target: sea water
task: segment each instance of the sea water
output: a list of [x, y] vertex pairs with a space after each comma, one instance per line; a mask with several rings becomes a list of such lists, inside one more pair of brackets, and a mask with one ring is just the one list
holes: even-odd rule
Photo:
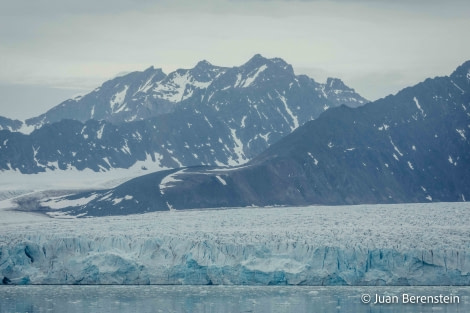
[[[273, 286], [131, 286], [105, 285], [93, 286], [32, 285], [28, 286], [0, 286], [0, 312], [129, 312], [212, 312], [216, 313], [241, 312], [294, 312], [298, 313], [307, 312], [352, 312], [470, 312], [470, 287], [317, 287]], [[447, 303], [443, 303], [445, 299], [452, 300]], [[431, 299], [434, 303], [428, 303]]]

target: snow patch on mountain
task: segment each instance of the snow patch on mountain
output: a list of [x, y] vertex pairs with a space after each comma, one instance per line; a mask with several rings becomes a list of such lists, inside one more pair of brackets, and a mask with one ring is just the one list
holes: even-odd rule
[[134, 95], [140, 92], [143, 93], [147, 93], [153, 86], [153, 81], [157, 73], [154, 73], [144, 84], [140, 86], [138, 90]]
[[234, 146], [233, 149], [237, 157], [237, 159], [236, 160], [230, 159], [228, 164], [232, 166], [236, 165], [240, 165], [245, 163], [249, 161], [245, 156], [244, 153], [244, 145], [242, 141], [237, 137], [236, 130], [231, 128], [229, 128], [231, 133], [231, 136], [234, 142]]
[[196, 80], [191, 74], [190, 70], [180, 70], [169, 75], [168, 80], [161, 82], [152, 90], [162, 99], [175, 103], [182, 101], [191, 97], [195, 88], [202, 89], [206, 89], [212, 82], [212, 80], [204, 82]]
[[452, 80], [451, 79], [451, 83], [463, 94], [466, 92]]
[[243, 117], [241, 121], [241, 128], [245, 128], [246, 124], [245, 126], [245, 122], [247, 117], [246, 115], [244, 116]]
[[176, 178], [178, 175], [184, 172], [184, 168], [183, 170], [176, 171], [176, 172], [171, 174], [164, 177], [160, 183], [159, 188], [162, 195], [164, 194], [165, 190], [165, 189], [170, 188], [175, 185], [173, 184], [176, 182], [183, 181], [181, 180]]
[[214, 176], [218, 179], [221, 184], [225, 186], [226, 184], [227, 186], [227, 182], [220, 176], [218, 175]]
[[179, 73], [175, 73], [172, 78], [170, 82], [166, 84], [160, 84], [153, 90], [158, 93], [160, 98], [167, 100], [171, 102], [178, 102], [182, 100], [183, 96], [186, 86], [189, 82], [189, 77], [188, 73], [183, 74], [183, 75]]
[[291, 127], [292, 132], [293, 130], [299, 127], [299, 123], [298, 119], [293, 113], [287, 104], [286, 99], [285, 97], [278, 93], [280, 92], [276, 91], [278, 95], [279, 98], [283, 104], [286, 111], [291, 118], [293, 123], [293, 127], [292, 125]]
[[425, 117], [426, 117], [426, 113], [425, 115], [424, 111], [420, 105], [417, 98], [415, 97], [414, 96], [413, 101], [414, 101], [416, 106], [421, 113], [422, 116]]
[[253, 72], [249, 74], [248, 75], [247, 77], [241, 85], [242, 88], [246, 88], [252, 85], [252, 84], [256, 79], [259, 75], [261, 73], [267, 69], [267, 65], [265, 64], [262, 65], [262, 66], [258, 68], [254, 74], [253, 73]]
[[390, 141], [391, 144], [396, 152], [401, 156], [403, 156], [403, 154], [394, 143], [391, 137], [389, 137]]
[[15, 131], [25, 134], [26, 135], [27, 135], [31, 134], [34, 130], [40, 127], [41, 126], [27, 125], [24, 121], [22, 125], [18, 130]]
[[308, 153], [309, 157], [312, 159], [313, 159], [315, 165], [317, 166], [319, 162], [309, 151]]
[[96, 194], [92, 194], [92, 195], [88, 197], [80, 198], [73, 200], [64, 199], [61, 197], [56, 197], [50, 198], [47, 200], [40, 203], [41, 205], [46, 206], [52, 209], [61, 209], [66, 207], [83, 205], [87, 203], [92, 200], [96, 199], [98, 195]]
[[105, 125], [104, 123], [100, 128], [97, 133], [97, 139], [102, 139], [103, 132]]
[[464, 129], [456, 129], [456, 130], [462, 138], [464, 140], [466, 140], [465, 131]]
[[117, 113], [116, 107], [118, 110], [122, 110], [122, 106], [126, 97], [127, 91], [129, 87], [128, 85], [125, 85], [123, 89], [124, 90], [122, 90], [114, 95], [111, 99], [109, 103], [110, 103], [110, 105], [112, 112]]
[[[147, 154], [145, 160], [137, 161], [130, 169], [112, 168], [100, 172], [96, 172], [89, 169], [78, 170], [74, 167], [70, 167], [66, 170], [60, 171], [49, 170], [35, 174], [23, 174], [18, 171], [0, 171], [0, 198], [5, 200], [14, 198], [31, 192], [38, 193], [50, 190], [72, 190], [95, 189], [113, 188], [132, 178], [163, 170], [168, 170], [168, 168], [161, 165], [162, 156], [156, 152], [154, 155]], [[15, 203], [9, 207], [17, 207]]]

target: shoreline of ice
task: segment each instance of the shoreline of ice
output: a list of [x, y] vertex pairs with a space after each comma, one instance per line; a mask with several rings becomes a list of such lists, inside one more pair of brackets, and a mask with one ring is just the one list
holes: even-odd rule
[[[5, 283], [26, 284], [191, 284], [264, 285], [470, 285], [470, 205], [466, 203], [434, 203], [430, 204], [403, 204], [381, 205], [250, 208], [156, 212], [136, 215], [63, 220], [35, 216], [20, 212], [15, 213], [30, 216], [25, 223], [18, 219], [0, 223], [0, 277]], [[5, 216], [13, 212], [0, 210], [0, 219]]]

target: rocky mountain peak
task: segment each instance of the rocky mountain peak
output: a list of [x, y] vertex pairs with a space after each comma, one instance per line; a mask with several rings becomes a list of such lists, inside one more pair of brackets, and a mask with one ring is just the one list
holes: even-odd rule
[[201, 69], [205, 69], [213, 67], [213, 65], [209, 62], [206, 60], [202, 60], [200, 61], [196, 64], [195, 68]]
[[347, 87], [341, 79], [337, 78], [328, 77], [327, 80], [326, 85], [326, 89], [349, 89], [351, 88]]
[[[201, 165], [238, 165], [246, 162], [264, 150], [270, 145], [310, 120], [317, 118], [324, 110], [343, 104], [356, 106], [364, 103], [364, 99], [349, 88], [329, 90], [307, 77], [296, 76], [289, 65], [280, 58], [268, 59], [256, 54], [251, 60], [241, 66], [229, 68], [215, 66], [206, 61], [201, 61], [193, 69], [179, 69], [166, 75], [161, 70], [151, 67], [142, 72], [133, 72], [106, 82], [92, 92], [82, 97], [68, 100], [30, 121], [41, 128], [47, 127], [48, 132], [35, 132], [28, 136], [8, 140], [0, 155], [0, 170], [16, 168], [26, 173], [40, 172], [46, 169], [55, 170], [47, 164], [59, 163], [54, 169], [74, 168], [79, 169], [90, 168], [96, 171], [114, 168], [128, 168], [136, 163], [147, 159], [166, 168]], [[17, 150], [26, 145], [31, 153], [23, 155], [22, 159], [11, 163]], [[73, 132], [61, 130], [64, 126], [71, 129], [72, 122], [60, 122], [67, 119], [75, 120]], [[5, 132], [2, 142], [7, 140], [11, 134]], [[107, 123], [97, 125], [97, 121]], [[59, 137], [60, 133], [69, 135]], [[72, 155], [66, 151], [74, 151]]]

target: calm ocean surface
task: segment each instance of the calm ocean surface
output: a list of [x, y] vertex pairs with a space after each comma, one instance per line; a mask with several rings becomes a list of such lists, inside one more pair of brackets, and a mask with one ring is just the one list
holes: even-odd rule
[[[216, 313], [233, 312], [352, 312], [470, 312], [470, 287], [307, 287], [275, 286], [271, 287], [261, 286], [257, 287], [249, 286], [0, 286], [0, 312], [143, 312], [212, 312]], [[455, 301], [458, 297], [459, 303], [439, 304], [403, 304], [403, 293], [412, 296], [452, 296]], [[371, 295], [371, 302], [375, 301], [376, 293], [385, 303], [387, 299], [392, 302], [398, 299], [399, 303], [365, 304], [361, 300], [367, 301], [367, 295]]]

